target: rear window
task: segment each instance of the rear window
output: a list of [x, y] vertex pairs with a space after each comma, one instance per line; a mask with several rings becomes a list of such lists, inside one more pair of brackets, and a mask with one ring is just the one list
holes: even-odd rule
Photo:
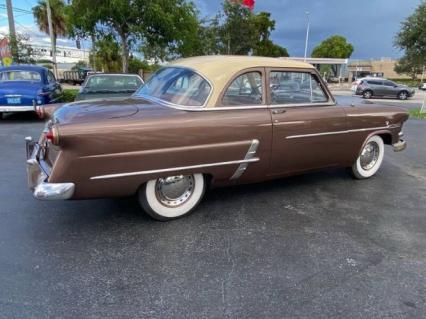
[[207, 99], [211, 91], [211, 87], [207, 80], [195, 72], [193, 70], [181, 67], [165, 67], [154, 74], [149, 80], [136, 94], [136, 96], [145, 97], [151, 97], [155, 98], [178, 105], [185, 106], [196, 107], [203, 106]]
[[84, 89], [86, 92], [107, 91], [113, 91], [134, 92], [143, 84], [140, 78], [136, 76], [109, 75], [95, 75], [89, 77], [86, 84]]
[[19, 81], [26, 81], [41, 82], [41, 77], [40, 73], [33, 71], [24, 71], [18, 70], [20, 71], [6, 71], [0, 72], [0, 82]]

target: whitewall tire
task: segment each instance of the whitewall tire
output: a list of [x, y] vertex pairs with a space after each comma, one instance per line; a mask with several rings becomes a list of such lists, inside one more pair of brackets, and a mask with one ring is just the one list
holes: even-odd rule
[[192, 175], [180, 175], [161, 178], [149, 181], [139, 189], [138, 196], [139, 202], [145, 212], [155, 219], [162, 221], [167, 221], [188, 215], [200, 202], [204, 194], [206, 187], [205, 179], [203, 174], [194, 174]]
[[359, 156], [353, 165], [351, 169], [354, 177], [358, 179], [365, 179], [370, 177], [374, 175], [379, 169], [383, 161], [384, 155], [384, 145], [383, 140], [379, 135], [374, 135], [367, 140], [364, 145]]

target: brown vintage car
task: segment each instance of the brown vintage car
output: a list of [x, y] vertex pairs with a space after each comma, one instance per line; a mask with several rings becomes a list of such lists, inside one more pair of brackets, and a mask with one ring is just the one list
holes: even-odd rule
[[407, 111], [399, 108], [371, 105], [337, 105], [315, 68], [309, 64], [283, 59], [228, 56], [207, 56], [178, 60], [161, 69], [140, 89], [131, 98], [89, 100], [64, 105], [55, 111], [37, 143], [27, 138], [27, 163], [29, 186], [36, 198], [49, 200], [62, 199], [80, 199], [137, 195], [143, 209], [151, 216], [159, 220], [168, 220], [186, 215], [195, 208], [202, 198], [207, 187], [257, 182], [329, 167], [349, 167], [355, 178], [362, 179], [375, 175], [383, 160], [384, 144], [392, 145], [395, 151], [403, 150], [407, 144], [401, 139], [403, 123], [408, 119]]

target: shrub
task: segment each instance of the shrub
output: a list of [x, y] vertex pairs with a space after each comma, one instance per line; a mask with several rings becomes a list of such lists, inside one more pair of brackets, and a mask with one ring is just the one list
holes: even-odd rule
[[78, 89], [64, 89], [63, 92], [61, 99], [61, 102], [65, 103], [70, 102], [74, 102], [75, 99], [79, 91]]

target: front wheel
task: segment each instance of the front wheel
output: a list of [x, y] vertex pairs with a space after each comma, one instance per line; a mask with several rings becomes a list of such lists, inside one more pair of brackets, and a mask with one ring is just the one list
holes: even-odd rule
[[153, 218], [160, 221], [166, 221], [185, 216], [192, 212], [201, 200], [205, 192], [206, 184], [203, 174], [194, 174], [192, 175], [183, 175], [171, 176], [164, 178], [160, 178], [149, 181], [139, 189], [138, 196], [139, 202], [145, 212]]
[[398, 99], [403, 100], [407, 100], [408, 96], [408, 93], [405, 91], [403, 91], [398, 94]]
[[367, 140], [359, 156], [355, 162], [352, 166], [351, 170], [354, 177], [358, 179], [364, 179], [368, 178], [372, 176], [377, 172], [381, 165], [383, 161], [384, 153], [384, 144], [382, 139], [379, 135], [374, 135]]

